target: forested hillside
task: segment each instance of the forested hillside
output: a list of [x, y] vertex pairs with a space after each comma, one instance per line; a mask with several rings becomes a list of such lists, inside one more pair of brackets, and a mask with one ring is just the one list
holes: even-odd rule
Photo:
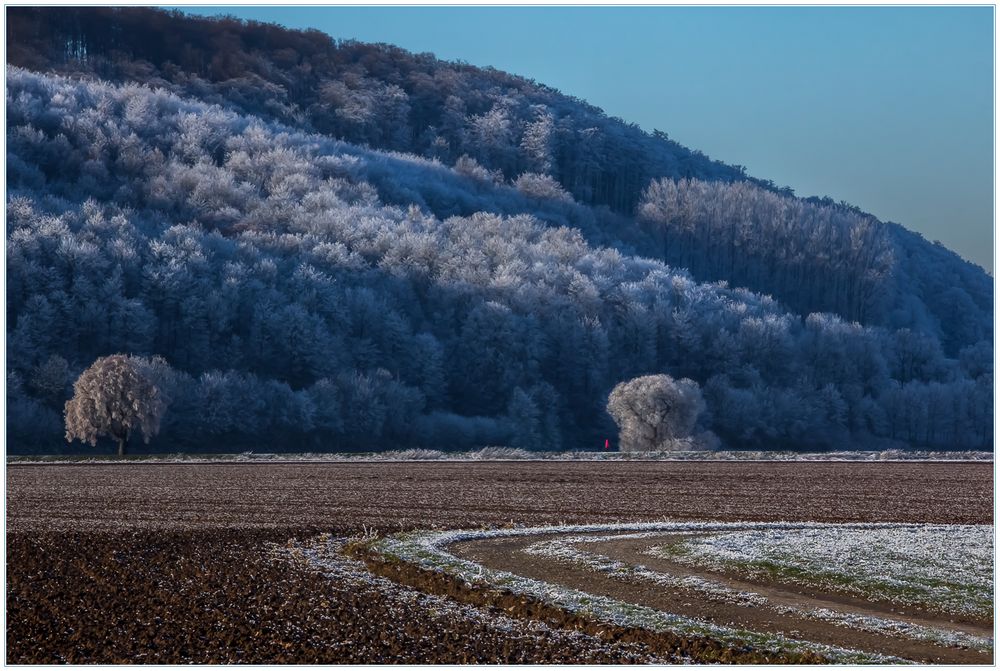
[[415, 55], [391, 45], [338, 41], [319, 31], [292, 31], [273, 25], [228, 19], [210, 20], [150, 9], [100, 8], [14, 8], [8, 15], [9, 63], [40, 71], [85, 72], [110, 81], [138, 81], [266, 119], [298, 126], [360, 144], [438, 158], [449, 164], [466, 154], [511, 179], [524, 172], [556, 173], [575, 198], [632, 214], [642, 190], [655, 175], [731, 180], [744, 178], [742, 169], [712, 161], [661, 136], [650, 136], [633, 125], [607, 118], [600, 110], [531, 81], [499, 71], [440, 61], [429, 54]]
[[451, 167], [432, 159], [378, 151], [145, 86], [80, 81], [8, 67], [8, 202], [7, 206], [8, 434], [10, 449], [51, 451], [61, 440], [61, 409], [74, 378], [98, 356], [116, 352], [156, 357], [148, 368], [170, 402], [162, 432], [149, 449], [363, 449], [415, 445], [448, 449], [495, 443], [540, 449], [596, 447], [615, 431], [603, 408], [611, 388], [622, 380], [662, 370], [700, 383], [709, 411], [702, 423], [730, 446], [814, 448], [900, 444], [988, 449], [992, 441], [992, 343], [964, 344], [958, 357], [946, 357], [938, 338], [918, 330], [863, 326], [826, 313], [801, 316], [766, 296], [722, 283], [698, 283], [687, 271], [586, 240], [623, 217], [580, 205], [554, 180], [531, 174], [508, 186], [470, 159]]
[[[722, 281], [772, 295], [798, 313], [829, 311], [861, 324], [918, 330], [939, 339], [946, 354], [956, 357], [964, 346], [992, 338], [992, 281], [980, 268], [906, 230], [829, 199], [799, 200], [767, 181], [749, 178], [741, 167], [724, 165], [683, 147], [658, 132], [650, 134], [543, 85], [499, 71], [440, 61], [428, 54], [415, 55], [395, 47], [333, 40], [327, 34], [229, 19], [211, 20], [143, 8], [13, 8], [8, 9], [8, 61], [31, 70], [82, 74], [116, 82], [138, 82], [269, 121], [365, 146], [433, 158], [487, 181], [519, 186], [527, 195], [550, 193], [553, 179], [578, 204], [574, 217], [541, 218], [582, 229], [589, 242], [655, 258], [689, 269], [698, 281]], [[441, 217], [482, 211], [483, 202], [414, 194], [424, 177], [419, 173], [403, 188], [380, 184], [380, 198], [403, 207], [413, 202]], [[497, 213], [534, 212], [533, 206], [506, 200], [491, 206]], [[683, 180], [672, 188], [661, 179]]]

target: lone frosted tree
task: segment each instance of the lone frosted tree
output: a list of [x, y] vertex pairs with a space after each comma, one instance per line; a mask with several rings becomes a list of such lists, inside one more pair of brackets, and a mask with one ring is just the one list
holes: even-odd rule
[[124, 455], [127, 443], [136, 430], [140, 431], [146, 444], [158, 432], [161, 419], [166, 409], [166, 402], [157, 386], [144, 373], [141, 359], [122, 355], [113, 355], [97, 359], [74, 383], [74, 395], [65, 405], [66, 438], [68, 442], [77, 439], [95, 446], [100, 436], [109, 436], [118, 443], [118, 456]]
[[706, 409], [699, 386], [694, 381], [687, 379], [676, 380], [667, 375], [660, 374], [640, 377], [618, 384], [610, 393], [607, 410], [620, 429], [620, 447], [622, 451], [633, 452], [677, 449], [683, 445], [682, 439], [691, 438], [699, 416]]

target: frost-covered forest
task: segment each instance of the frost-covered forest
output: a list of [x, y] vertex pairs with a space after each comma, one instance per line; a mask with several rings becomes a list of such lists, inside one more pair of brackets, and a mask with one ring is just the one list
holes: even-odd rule
[[8, 8], [7, 396], [10, 450], [54, 452], [63, 441], [62, 409], [76, 377], [98, 357], [119, 352], [154, 358], [147, 367], [170, 403], [152, 450], [466, 448], [490, 444], [549, 450], [599, 447], [617, 432], [605, 409], [610, 390], [621, 381], [662, 371], [700, 384], [707, 410], [701, 422], [731, 448], [808, 449], [906, 446], [949, 449], [992, 448], [992, 282], [983, 270], [913, 233], [827, 199], [805, 199], [616, 119], [531, 81], [379, 45], [334, 42], [327, 35], [235, 21], [195, 19], [144, 8]]

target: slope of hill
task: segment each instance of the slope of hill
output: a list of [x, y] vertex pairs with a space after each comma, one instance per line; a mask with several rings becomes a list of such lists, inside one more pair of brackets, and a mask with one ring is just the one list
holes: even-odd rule
[[228, 19], [206, 19], [144, 8], [20, 8], [8, 11], [8, 63], [40, 71], [86, 72], [111, 81], [138, 81], [268, 119], [371, 146], [435, 157], [451, 164], [464, 153], [512, 178], [524, 172], [554, 172], [575, 198], [631, 214], [642, 190], [653, 176], [663, 176], [734, 180], [745, 177], [741, 168], [713, 161], [662, 136], [651, 136], [635, 126], [608, 117], [598, 109], [529, 80], [495, 70], [439, 61], [430, 54], [415, 55], [392, 45], [337, 41], [318, 31], [293, 31], [274, 25]]
[[609, 225], [630, 220], [578, 204], [558, 183], [537, 174], [506, 186], [471, 159], [449, 167], [435, 160], [371, 149], [160, 90], [63, 78], [8, 67], [8, 202], [7, 206], [8, 434], [10, 449], [51, 451], [62, 433], [59, 412], [73, 378], [97, 356], [122, 351], [159, 357], [147, 365], [172, 402], [158, 445], [207, 450], [251, 446], [284, 449], [332, 449], [416, 446], [455, 448], [498, 443], [537, 449], [598, 445], [614, 431], [602, 407], [613, 384], [656, 370], [693, 378], [703, 386], [709, 411], [704, 424], [732, 447], [814, 447], [907, 444], [949, 448], [990, 446], [992, 439], [992, 344], [984, 340], [949, 359], [933, 334], [851, 324], [831, 314], [798, 315], [769, 297], [721, 283], [699, 283], [685, 271], [586, 240], [608, 235]]
[[[334, 41], [326, 34], [231, 19], [206, 19], [142, 8], [13, 8], [8, 9], [8, 62], [35, 70], [85, 74], [117, 82], [138, 82], [303, 130], [381, 149], [405, 152], [463, 166], [488, 182], [511, 183], [524, 174], [525, 190], [548, 193], [551, 185], [536, 178], [547, 175], [583, 207], [574, 208], [579, 218], [559, 220], [582, 229], [590, 240], [686, 267], [701, 281], [722, 281], [772, 295], [797, 312], [831, 311], [861, 324], [918, 330], [936, 337], [951, 357], [982, 339], [992, 342], [992, 281], [982, 269], [898, 226], [884, 224], [853, 208], [818, 199], [798, 200], [771, 183], [746, 176], [742, 168], [713, 161], [668, 139], [662, 132], [650, 134], [543, 85], [499, 71], [440, 61], [427, 54], [414, 55], [393, 46]], [[380, 196], [389, 203], [428, 205], [437, 216], [478, 212], [480, 204], [422, 197], [419, 183], [394, 191], [381, 185]], [[686, 214], [670, 214], [649, 183], [665, 177], [695, 186], [682, 190]], [[526, 210], [521, 203], [510, 209], [496, 202], [499, 214]], [[638, 222], [631, 217], [643, 211], [661, 214]]]

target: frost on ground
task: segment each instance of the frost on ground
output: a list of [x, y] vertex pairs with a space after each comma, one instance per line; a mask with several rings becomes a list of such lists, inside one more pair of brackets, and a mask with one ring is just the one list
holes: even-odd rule
[[478, 563], [456, 557], [442, 548], [452, 543], [470, 540], [514, 536], [601, 532], [703, 532], [743, 528], [766, 529], [790, 525], [763, 523], [672, 523], [606, 524], [482, 530], [460, 530], [405, 533], [387, 537], [372, 543], [371, 547], [384, 556], [449, 574], [477, 587], [504, 589], [538, 599], [567, 611], [579, 613], [597, 621], [628, 627], [636, 627], [654, 631], [668, 631], [685, 636], [701, 636], [734, 646], [750, 645], [763, 650], [818, 653], [835, 663], [899, 663], [901, 659], [873, 653], [830, 646], [783, 636], [727, 627], [554, 584], [488, 568]]
[[767, 600], [757, 593], [735, 590], [719, 583], [694, 576], [679, 576], [651, 570], [644, 566], [628, 564], [601, 554], [580, 549], [581, 544], [618, 540], [646, 538], [663, 535], [661, 531], [595, 536], [571, 536], [535, 543], [525, 548], [525, 553], [579, 566], [626, 581], [639, 580], [667, 587], [678, 587], [695, 590], [710, 598], [718, 599], [739, 605], [762, 607], [767, 606]]
[[936, 612], [988, 618], [993, 610], [993, 563], [994, 529], [987, 525], [931, 525], [847, 526], [826, 526], [767, 530], [745, 529], [687, 539], [681, 542], [653, 549], [657, 555], [685, 564], [757, 578], [849, 593], [868, 599], [895, 603], [901, 607], [916, 606]]
[[[698, 592], [706, 598], [743, 606], [769, 609], [782, 614], [829, 622], [851, 629], [985, 651], [993, 650], [993, 640], [953, 630], [922, 626], [901, 620], [825, 608], [802, 608], [770, 602], [766, 597], [754, 592], [734, 589], [718, 581], [690, 575], [676, 575], [661, 571], [654, 571], [645, 566], [626, 563], [598, 553], [581, 549], [582, 545], [618, 540], [637, 539], [660, 536], [662, 532], [643, 532], [627, 534], [572, 536], [537, 542], [525, 548], [526, 553], [582, 567], [622, 580], [632, 582], [640, 581], [671, 588], [684, 588]], [[794, 533], [786, 530], [769, 531], [762, 530], [751, 533], [763, 535]], [[675, 558], [658, 547], [653, 547], [650, 554]], [[866, 527], [857, 531], [864, 533], [876, 531]]]
[[700, 451], [622, 452], [578, 451], [545, 452], [506, 447], [485, 447], [476, 451], [456, 452], [420, 448], [360, 453], [328, 453], [322, 452], [288, 453], [246, 452], [235, 454], [199, 454], [133, 455], [123, 458], [110, 457], [44, 456], [15, 456], [8, 459], [10, 463], [26, 464], [33, 463], [57, 464], [68, 463], [197, 463], [222, 462], [388, 462], [399, 461], [769, 461], [840, 462], [911, 461], [933, 462], [942, 461], [969, 461], [992, 462], [994, 453], [979, 451], [956, 451], [952, 452], [899, 450], [804, 453], [785, 451]]
[[430, 612], [437, 618], [450, 618], [471, 623], [503, 637], [515, 650], [523, 644], [530, 646], [543, 638], [548, 644], [577, 652], [581, 660], [630, 663], [660, 664], [675, 663], [684, 659], [665, 659], [653, 655], [641, 645], [618, 642], [608, 642], [582, 632], [551, 627], [537, 620], [511, 618], [499, 613], [454, 601], [445, 597], [429, 594], [372, 574], [362, 562], [345, 556], [343, 550], [350, 539], [322, 535], [305, 541], [295, 541], [272, 549], [275, 558], [287, 560], [306, 567], [332, 580], [341, 588], [356, 589], [360, 593], [377, 593], [385, 605], [402, 613]]

